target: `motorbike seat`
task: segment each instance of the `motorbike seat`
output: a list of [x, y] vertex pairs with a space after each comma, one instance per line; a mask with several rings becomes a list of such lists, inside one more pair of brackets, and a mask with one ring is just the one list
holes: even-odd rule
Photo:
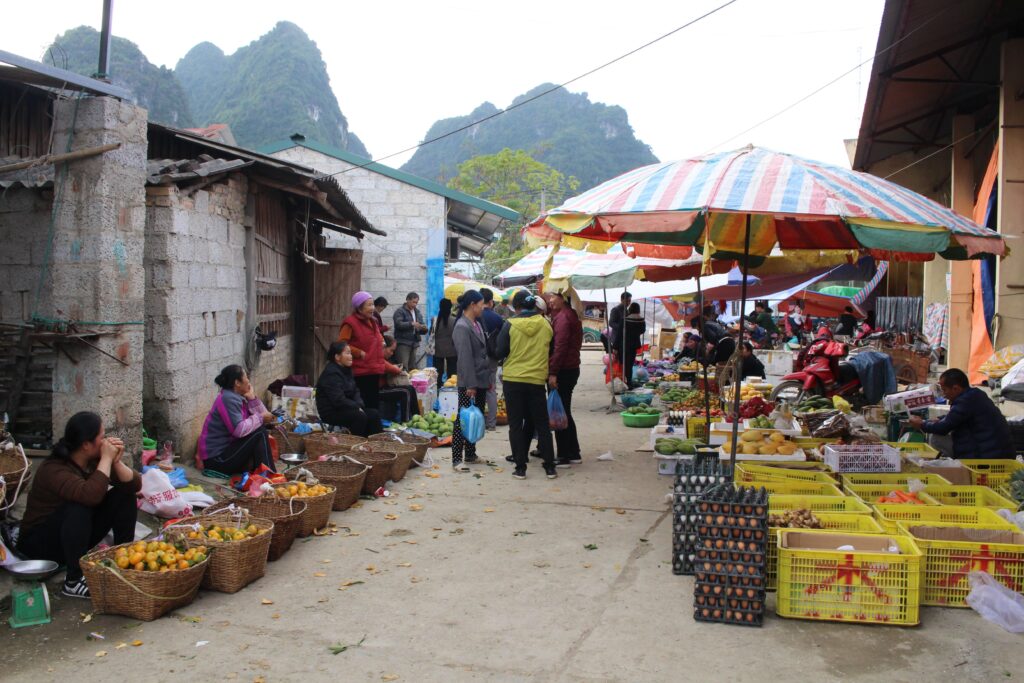
[[838, 380], [842, 385], [859, 378], [856, 368], [852, 364], [845, 362], [840, 362], [838, 365]]

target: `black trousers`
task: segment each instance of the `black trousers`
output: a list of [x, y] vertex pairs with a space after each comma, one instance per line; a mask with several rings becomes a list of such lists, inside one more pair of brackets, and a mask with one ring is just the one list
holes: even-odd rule
[[354, 380], [358, 388], [365, 407], [375, 410], [379, 410], [379, 396], [381, 375], [375, 374], [370, 375], [355, 376]]
[[538, 440], [538, 448], [546, 470], [554, 467], [554, 450], [548, 416], [546, 394], [544, 385], [510, 381], [503, 381], [503, 388], [509, 422], [509, 440], [516, 469], [526, 471], [530, 443], [535, 433]]
[[104, 538], [108, 532], [113, 531], [114, 543], [121, 544], [133, 541], [137, 516], [136, 494], [125, 487], [115, 486], [109, 490], [101, 503], [93, 508], [78, 503], [66, 502], [45, 520], [33, 527], [22, 530], [18, 544], [19, 552], [32, 559], [42, 559], [54, 561], [67, 566], [67, 581], [74, 582], [83, 576], [78, 560]]
[[637, 354], [640, 348], [639, 346], [627, 346], [624, 350], [622, 361], [626, 382], [631, 389], [634, 385], [633, 374], [636, 362]]
[[437, 372], [437, 385], [439, 389], [442, 386], [446, 372], [449, 377], [457, 373], [457, 356], [450, 356], [444, 357], [435, 355], [433, 358], [433, 365]]
[[568, 425], [565, 429], [554, 431], [554, 437], [557, 448], [558, 459], [562, 460], [579, 458], [581, 453], [577, 430], [571, 410], [573, 393], [580, 376], [580, 368], [559, 370], [556, 376], [558, 384], [557, 388], [568, 418]]
[[[452, 436], [452, 465], [459, 465], [463, 460], [463, 452], [467, 461], [472, 461], [476, 459], [476, 444], [470, 442], [465, 439], [462, 431], [460, 419], [456, 419]], [[467, 388], [459, 387], [457, 391], [459, 408], [467, 408], [474, 405], [483, 412], [486, 404], [487, 388], [477, 388], [475, 397], [471, 400], [467, 393]]]
[[220, 454], [204, 461], [204, 468], [208, 468], [221, 473], [230, 475], [253, 471], [262, 464], [276, 472], [267, 436], [266, 426], [262, 426], [251, 434], [235, 440]]
[[382, 429], [380, 413], [376, 410], [371, 408], [366, 408], [362, 410], [345, 410], [332, 417], [331, 425], [337, 427], [343, 427], [349, 430], [354, 435], [366, 437], [375, 434], [380, 433]]

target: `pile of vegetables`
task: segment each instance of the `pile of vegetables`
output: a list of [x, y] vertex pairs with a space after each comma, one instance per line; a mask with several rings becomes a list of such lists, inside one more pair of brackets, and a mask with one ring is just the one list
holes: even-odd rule
[[1019, 503], [1024, 503], [1024, 470], [1016, 470], [1011, 476], [1007, 486], [1008, 491], [1014, 500], [1015, 500]]
[[916, 493], [897, 490], [892, 490], [887, 495], [878, 497], [876, 503], [896, 504], [908, 504], [925, 505], [926, 503], [920, 499]]
[[653, 408], [644, 402], [635, 406], [628, 408], [624, 411], [626, 414], [637, 415], [647, 415], [660, 414], [659, 410]]
[[809, 509], [795, 509], [797, 510], [786, 511], [780, 514], [770, 514], [768, 517], [768, 523], [769, 527], [778, 528], [794, 528], [817, 529], [823, 528], [819, 519]]
[[665, 455], [672, 455], [677, 454], [692, 455], [696, 453], [696, 448], [706, 444], [700, 439], [681, 439], [670, 437], [664, 437], [656, 439], [655, 446], [655, 451], [660, 454]]
[[754, 418], [758, 416], [767, 416], [771, 414], [775, 407], [773, 403], [765, 400], [762, 396], [758, 395], [740, 403], [740, 418]]

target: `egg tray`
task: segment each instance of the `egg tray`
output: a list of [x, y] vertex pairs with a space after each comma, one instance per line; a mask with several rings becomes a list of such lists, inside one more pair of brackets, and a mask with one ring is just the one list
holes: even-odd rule
[[695, 562], [700, 561], [700, 562], [707, 561], [725, 564], [727, 574], [730, 566], [743, 567], [751, 566], [758, 567], [765, 565], [766, 553], [756, 551], [746, 552], [719, 550], [711, 550], [704, 548], [697, 548], [695, 556]]
[[756, 611], [726, 608], [694, 607], [694, 617], [696, 621], [758, 627], [763, 626], [764, 610]]
[[[698, 580], [695, 584], [694, 597], [702, 596], [714, 599], [733, 599], [751, 601], [764, 602], [767, 595], [765, 588], [747, 587], [736, 586]], [[748, 606], [739, 606], [743, 609], [753, 609]]]
[[743, 574], [745, 575], [735, 574], [730, 575], [710, 573], [705, 571], [699, 566], [694, 569], [693, 575], [697, 581], [714, 584], [728, 585], [739, 588], [751, 588], [759, 590], [766, 590], [767, 586], [767, 579], [762, 576]]

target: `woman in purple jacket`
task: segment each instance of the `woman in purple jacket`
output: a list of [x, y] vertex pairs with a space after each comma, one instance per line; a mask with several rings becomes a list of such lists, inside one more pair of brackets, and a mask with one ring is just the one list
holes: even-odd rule
[[228, 365], [214, 381], [222, 389], [215, 400], [205, 421], [198, 443], [198, 452], [204, 468], [230, 475], [253, 471], [262, 464], [275, 471], [267, 436], [266, 426], [276, 419], [256, 396], [245, 370], [240, 365]]

